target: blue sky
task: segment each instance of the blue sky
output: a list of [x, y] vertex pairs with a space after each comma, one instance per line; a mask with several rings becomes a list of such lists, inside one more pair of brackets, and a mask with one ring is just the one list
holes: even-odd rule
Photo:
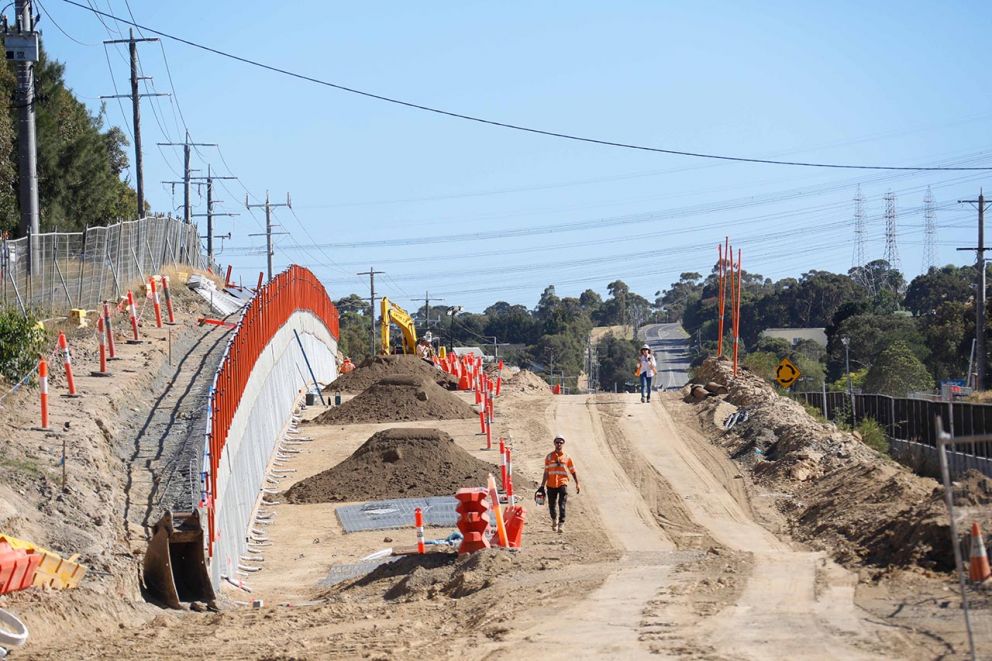
[[[243, 215], [218, 221], [218, 232], [234, 234], [218, 259], [251, 282], [264, 267], [260, 212], [243, 209], [245, 192], [281, 201], [291, 192], [295, 214], [280, 208], [276, 267], [296, 262], [313, 268], [336, 298], [354, 292], [368, 296], [367, 279], [354, 274], [371, 266], [383, 271], [376, 289], [412, 308], [427, 290], [447, 303], [478, 311], [498, 299], [533, 306], [548, 283], [567, 296], [620, 278], [649, 299], [685, 271], [707, 272], [726, 233], [744, 250], [744, 267], [776, 279], [815, 269], [847, 271], [853, 253], [852, 199], [860, 182], [865, 198], [868, 259], [883, 256], [883, 195], [891, 189], [897, 197], [900, 258], [909, 279], [921, 271], [923, 244], [922, 199], [929, 184], [937, 204], [938, 261], [960, 263], [970, 258], [953, 248], [974, 243], [975, 211], [955, 202], [992, 186], [992, 172], [901, 173], [828, 170], [718, 162], [572, 142], [432, 115], [295, 80], [165, 40], [139, 46], [142, 67], [157, 92], [172, 92], [162, 51], [168, 59], [177, 99], [143, 100], [146, 197], [157, 211], [181, 205], [181, 192], [158, 183], [181, 175], [181, 151], [155, 147], [156, 142], [181, 140], [184, 120], [194, 140], [221, 145], [196, 151], [194, 167], [240, 177], [218, 189], [219, 209]], [[430, 106], [543, 129], [656, 147], [754, 157], [864, 164], [992, 166], [992, 97], [985, 39], [992, 30], [992, 4], [904, 2], [897, 12], [883, 3], [759, 2], [338, 3], [313, 1], [280, 3], [222, 0], [212, 2], [128, 0], [137, 22], [190, 40], [329, 81]], [[99, 43], [127, 27], [57, 0], [43, 0], [43, 42], [50, 55], [66, 63], [66, 82], [96, 111], [101, 95], [127, 89], [126, 49]], [[96, 8], [127, 18], [125, 0], [88, 0]], [[130, 125], [130, 110], [109, 102], [107, 121]], [[206, 199], [193, 196], [201, 214]]]

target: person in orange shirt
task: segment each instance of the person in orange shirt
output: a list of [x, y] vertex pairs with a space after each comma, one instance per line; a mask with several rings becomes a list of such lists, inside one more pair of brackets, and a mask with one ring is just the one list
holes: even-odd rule
[[546, 490], [549, 509], [552, 522], [552, 530], [562, 533], [566, 515], [567, 489], [570, 473], [575, 482], [576, 494], [580, 493], [580, 487], [573, 461], [563, 450], [565, 439], [559, 435], [553, 441], [555, 449], [546, 456], [544, 472], [538, 492], [543, 494]]

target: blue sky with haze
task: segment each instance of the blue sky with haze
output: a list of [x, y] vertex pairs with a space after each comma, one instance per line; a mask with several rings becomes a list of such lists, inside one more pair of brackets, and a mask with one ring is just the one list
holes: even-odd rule
[[[367, 296], [367, 280], [354, 275], [372, 266], [388, 273], [377, 280], [379, 290], [409, 307], [428, 290], [445, 302], [478, 311], [498, 299], [533, 306], [546, 285], [555, 283], [559, 295], [574, 295], [619, 278], [650, 299], [685, 271], [707, 272], [726, 233], [744, 250], [744, 267], [776, 279], [818, 269], [847, 272], [853, 253], [852, 199], [859, 182], [866, 198], [867, 258], [881, 257], [884, 246], [883, 195], [891, 189], [897, 197], [900, 258], [908, 279], [921, 272], [923, 244], [922, 198], [929, 184], [937, 201], [938, 261], [961, 263], [970, 258], [953, 247], [974, 244], [975, 211], [955, 202], [992, 186], [992, 172], [865, 172], [717, 162], [566, 141], [424, 113], [295, 80], [165, 40], [139, 46], [143, 71], [159, 92], [171, 92], [162, 49], [168, 58], [180, 110], [194, 140], [221, 145], [196, 151], [194, 167], [241, 177], [218, 188], [219, 210], [243, 215], [218, 221], [218, 232], [235, 234], [218, 259], [252, 282], [264, 265], [259, 211], [244, 211], [245, 186], [255, 198], [292, 196], [295, 214], [280, 208], [277, 268], [295, 261], [313, 268], [337, 298], [353, 291]], [[485, 118], [620, 142], [740, 156], [862, 164], [992, 166], [992, 100], [986, 39], [992, 31], [992, 4], [972, 3], [737, 2], [370, 3], [128, 0], [137, 22], [252, 59], [368, 91]], [[127, 90], [126, 48], [100, 45], [128, 28], [58, 0], [43, 0], [42, 39], [50, 55], [66, 63], [66, 82], [96, 111], [104, 94]], [[157, 211], [177, 207], [182, 196], [157, 182], [181, 175], [181, 151], [154, 146], [182, 138], [175, 101], [146, 99], [143, 108], [147, 199]], [[89, 0], [98, 9], [127, 18], [125, 0]], [[107, 121], [130, 124], [130, 110], [108, 102]], [[206, 199], [194, 195], [199, 214]]]

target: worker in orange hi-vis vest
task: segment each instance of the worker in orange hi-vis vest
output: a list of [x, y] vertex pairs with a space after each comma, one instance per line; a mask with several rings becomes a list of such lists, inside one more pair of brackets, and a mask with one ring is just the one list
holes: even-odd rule
[[555, 449], [546, 456], [544, 471], [538, 493], [547, 493], [547, 498], [552, 524], [552, 530], [562, 533], [566, 516], [567, 488], [570, 473], [575, 482], [576, 494], [580, 493], [580, 487], [573, 461], [564, 451], [565, 439], [559, 435], [553, 441]]

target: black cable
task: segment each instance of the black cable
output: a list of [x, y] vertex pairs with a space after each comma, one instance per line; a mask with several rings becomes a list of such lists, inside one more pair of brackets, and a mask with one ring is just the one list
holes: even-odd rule
[[39, 6], [46, 16], [61, 33], [72, 41], [82, 46], [96, 46], [97, 44], [86, 43], [77, 39], [65, 31], [48, 10], [37, 0], [36, 2]]
[[633, 150], [715, 160], [761, 164], [838, 169], [867, 170], [946, 171], [970, 170], [989, 171], [992, 167], [924, 167], [890, 166], [843, 164], [790, 161], [741, 157], [652, 147], [593, 138], [523, 126], [455, 112], [402, 100], [349, 87], [253, 60], [195, 42], [126, 20], [71, 0], [61, 0], [69, 4], [158, 35], [214, 54], [290, 77], [373, 99], [444, 116], [534, 134], [587, 143]]

